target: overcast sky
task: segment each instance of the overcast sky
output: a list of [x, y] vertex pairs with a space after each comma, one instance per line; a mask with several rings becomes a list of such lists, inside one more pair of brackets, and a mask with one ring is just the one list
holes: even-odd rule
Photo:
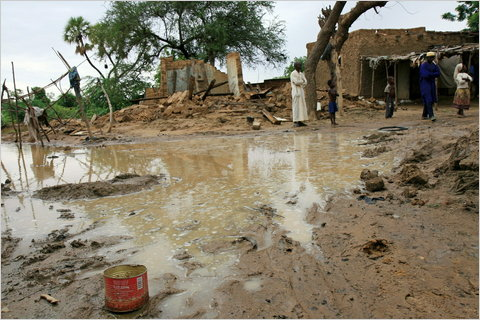
[[[1, 81], [7, 80], [6, 85], [13, 90], [11, 61], [14, 63], [17, 87], [25, 91], [27, 86], [31, 87], [38, 86], [42, 87], [65, 72], [66, 68], [53, 51], [52, 47], [59, 51], [71, 65], [78, 65], [85, 59], [74, 53], [76, 47], [63, 41], [63, 33], [65, 25], [70, 17], [82, 16], [92, 24], [97, 22], [103, 17], [107, 5], [105, 1], [16, 1], [0, 0], [1, 20]], [[379, 9], [377, 15], [372, 9], [360, 17], [353, 25], [350, 31], [361, 29], [404, 28], [425, 27], [429, 30], [438, 31], [458, 31], [466, 28], [466, 22], [452, 22], [441, 19], [441, 15], [446, 12], [453, 12], [458, 3], [454, 1], [391, 1], [384, 7]], [[290, 62], [295, 57], [306, 56], [306, 43], [315, 41], [319, 30], [317, 19], [321, 9], [335, 3], [331, 1], [276, 1], [274, 15], [285, 22], [286, 27], [287, 51]], [[266, 65], [253, 69], [244, 68], [244, 80], [254, 83], [283, 74], [285, 65], [275, 69]], [[86, 62], [77, 67], [81, 76], [97, 74]], [[355, 5], [355, 1], [349, 1], [343, 11], [344, 14]], [[62, 88], [68, 89], [68, 79], [63, 79]], [[53, 87], [47, 91], [58, 94], [58, 90]]]

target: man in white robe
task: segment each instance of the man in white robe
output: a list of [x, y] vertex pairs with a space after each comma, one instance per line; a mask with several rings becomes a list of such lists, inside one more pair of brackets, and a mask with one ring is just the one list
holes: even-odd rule
[[295, 70], [290, 75], [292, 94], [292, 108], [294, 127], [305, 126], [307, 125], [302, 122], [308, 120], [308, 114], [306, 105], [304, 89], [307, 83], [304, 73], [301, 72], [302, 65], [300, 62], [296, 62], [294, 65]]

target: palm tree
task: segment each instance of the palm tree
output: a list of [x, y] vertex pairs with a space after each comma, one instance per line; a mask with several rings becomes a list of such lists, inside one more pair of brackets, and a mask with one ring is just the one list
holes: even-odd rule
[[80, 17], [71, 17], [68, 22], [65, 28], [64, 33], [64, 41], [71, 44], [76, 42], [77, 46], [75, 52], [81, 54], [79, 55], [85, 56], [90, 65], [98, 72], [103, 79], [106, 79], [99, 69], [93, 65], [86, 52], [94, 47], [88, 43], [84, 43], [84, 39], [88, 39], [90, 28], [90, 23], [83, 18], [84, 17], [78, 16]]

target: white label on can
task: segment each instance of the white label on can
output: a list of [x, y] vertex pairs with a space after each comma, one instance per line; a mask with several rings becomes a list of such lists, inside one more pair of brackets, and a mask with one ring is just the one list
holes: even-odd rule
[[143, 289], [143, 279], [142, 277], [138, 277], [137, 280], [137, 290]]

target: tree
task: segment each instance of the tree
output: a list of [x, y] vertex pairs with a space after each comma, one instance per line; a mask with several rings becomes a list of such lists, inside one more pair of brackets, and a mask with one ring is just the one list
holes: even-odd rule
[[63, 97], [59, 99], [57, 103], [62, 106], [66, 108], [72, 108], [77, 107], [78, 104], [77, 103], [75, 95], [74, 95], [70, 93], [66, 93]]
[[49, 104], [50, 103], [50, 99], [47, 96], [46, 92], [44, 88], [36, 87], [32, 87], [33, 97], [32, 102], [33, 104], [38, 106], [43, 107]]
[[295, 63], [300, 62], [304, 67], [307, 57], [305, 56], [301, 57], [295, 57], [290, 63], [284, 70], [284, 72], [283, 76], [286, 77], [290, 77], [291, 72], [295, 69], [294, 66]]
[[64, 33], [64, 40], [68, 43], [77, 43], [76, 52], [85, 57], [90, 65], [97, 71], [102, 78], [104, 78], [102, 73], [91, 61], [88, 55], [87, 56], [87, 51], [92, 49], [92, 45], [83, 41], [88, 38], [90, 31], [90, 23], [80, 16], [81, 17], [71, 17], [68, 22], [65, 28]]
[[95, 28], [94, 44], [97, 44], [98, 56], [107, 58], [114, 65], [114, 59], [130, 57], [132, 65], [151, 65], [169, 49], [175, 56], [187, 59], [195, 58], [207, 61], [213, 65], [217, 62], [223, 62], [227, 53], [234, 50], [240, 53], [245, 64], [254, 65], [265, 60], [274, 65], [286, 60], [283, 48], [285, 41], [285, 27], [283, 22], [274, 19], [267, 26], [265, 15], [273, 10], [273, 3], [266, 1], [154, 1], [137, 2], [112, 2], [104, 18]]
[[[359, 1], [354, 8], [344, 15], [340, 15], [346, 2], [337, 0], [332, 10], [324, 10], [321, 12], [325, 15], [319, 17], [319, 23], [321, 28], [316, 41], [307, 59], [305, 73], [307, 79], [306, 94], [306, 101], [310, 117], [316, 118], [316, 86], [315, 71], [322, 54], [327, 46], [328, 43], [331, 42], [333, 53], [331, 57], [336, 65], [336, 58], [341, 51], [342, 46], [348, 38], [350, 26], [356, 21], [361, 14], [372, 8], [385, 6], [387, 1]], [[338, 31], [335, 31], [335, 28], [338, 23]]]
[[479, 1], [459, 1], [460, 4], [454, 9], [457, 13], [456, 15], [452, 13], [448, 12], [442, 15], [442, 19], [453, 21], [457, 20], [458, 21], [462, 21], [467, 20], [467, 24], [468, 28], [464, 30], [466, 31], [479, 32]]

